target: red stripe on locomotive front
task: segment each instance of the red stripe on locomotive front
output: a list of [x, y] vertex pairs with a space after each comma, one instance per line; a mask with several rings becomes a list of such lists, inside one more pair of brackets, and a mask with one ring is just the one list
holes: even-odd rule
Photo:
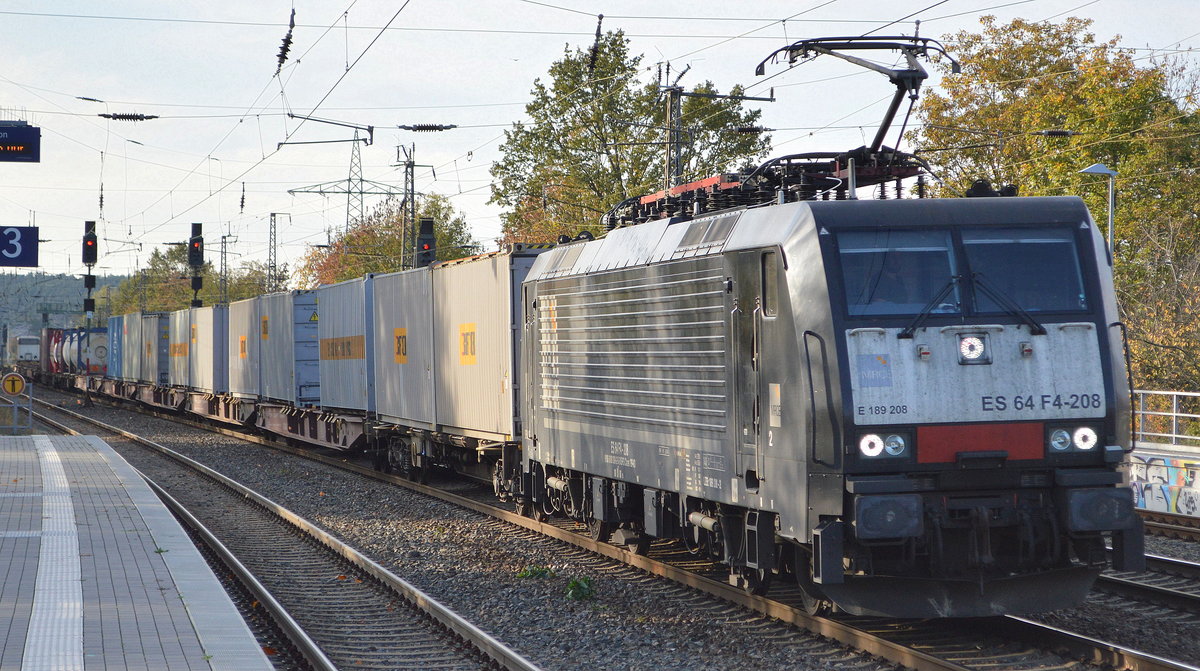
[[1043, 459], [1045, 452], [1044, 424], [1037, 423], [1016, 423], [922, 426], [917, 428], [917, 455], [919, 463], [944, 463], [956, 461], [958, 452], [1006, 451], [1010, 460], [1033, 459]]

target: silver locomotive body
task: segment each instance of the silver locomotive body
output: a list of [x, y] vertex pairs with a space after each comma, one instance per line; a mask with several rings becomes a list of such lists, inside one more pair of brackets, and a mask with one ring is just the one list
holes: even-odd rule
[[643, 547], [651, 537], [680, 538], [731, 566], [731, 580], [759, 592], [781, 574], [799, 582], [815, 603], [826, 599], [853, 613], [913, 616], [967, 616], [1057, 608], [1082, 599], [1105, 559], [1102, 536], [1110, 532], [1120, 551], [1113, 563], [1132, 568], [1140, 556], [1140, 528], [1116, 467], [1129, 447], [1128, 390], [1108, 259], [1082, 202], [1072, 197], [806, 202], [727, 212], [689, 221], [660, 220], [613, 231], [604, 240], [567, 245], [538, 258], [525, 285], [523, 498], [528, 506], [587, 520], [596, 534]]

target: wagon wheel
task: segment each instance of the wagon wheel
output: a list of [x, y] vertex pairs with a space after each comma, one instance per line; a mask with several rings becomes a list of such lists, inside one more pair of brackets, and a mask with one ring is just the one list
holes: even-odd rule
[[774, 574], [772, 570], [766, 569], [758, 569], [746, 567], [742, 567], [737, 570], [741, 578], [741, 584], [743, 591], [751, 595], [759, 596], [764, 595], [768, 592], [773, 581]]
[[520, 516], [532, 519], [539, 522], [545, 522], [548, 518], [532, 500], [526, 497], [519, 496], [515, 498], [515, 512]]
[[644, 556], [648, 555], [653, 539], [654, 538], [643, 533], [638, 536], [637, 540], [627, 546], [627, 549], [635, 555]]
[[589, 536], [592, 540], [600, 542], [607, 542], [611, 536], [612, 530], [612, 525], [608, 522], [599, 520], [592, 518], [588, 518], [586, 522]]

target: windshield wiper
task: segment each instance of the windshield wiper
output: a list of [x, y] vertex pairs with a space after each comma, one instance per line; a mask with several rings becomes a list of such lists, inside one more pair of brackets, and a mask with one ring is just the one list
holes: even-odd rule
[[1014, 301], [998, 289], [985, 282], [983, 276], [976, 272], [973, 276], [973, 283], [990, 298], [1007, 312], [1019, 318], [1027, 324], [1030, 328], [1031, 335], [1046, 335], [1046, 329]]
[[960, 280], [960, 276], [954, 274], [949, 280], [941, 289], [923, 308], [916, 316], [910, 324], [898, 334], [898, 339], [911, 339], [916, 329], [919, 328], [937, 306], [945, 299]]

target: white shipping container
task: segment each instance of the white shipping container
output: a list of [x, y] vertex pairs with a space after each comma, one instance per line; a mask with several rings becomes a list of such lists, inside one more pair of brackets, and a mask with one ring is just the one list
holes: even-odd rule
[[191, 309], [183, 309], [169, 313], [169, 346], [168, 351], [169, 361], [168, 384], [173, 387], [188, 388], [191, 384]]
[[229, 374], [228, 349], [228, 306], [210, 306], [191, 309], [191, 332], [189, 346], [190, 386], [197, 391], [223, 395], [229, 391], [228, 378]]
[[363, 411], [370, 412], [374, 410], [374, 368], [370, 361], [374, 354], [374, 335], [372, 311], [367, 308], [372, 305], [372, 275], [318, 288], [317, 293], [319, 312], [318, 330], [320, 350], [321, 407]]
[[169, 363], [169, 317], [164, 313], [142, 313], [142, 361], [139, 374], [138, 381], [144, 383], [159, 386], [164, 386], [168, 385]]
[[373, 290], [373, 312], [375, 321], [374, 356], [376, 411], [380, 419], [403, 425], [430, 429], [434, 428], [433, 328], [432, 319], [432, 272], [428, 267], [412, 270], [375, 276]]
[[245, 398], [254, 398], [259, 396], [261, 392], [260, 361], [261, 326], [257, 297], [231, 303], [228, 310], [228, 374], [229, 392], [236, 397]]
[[435, 342], [436, 420], [443, 431], [492, 440], [512, 440], [516, 438], [516, 419], [518, 415], [519, 353], [515, 334], [522, 326], [521, 284], [542, 248], [516, 245], [509, 251], [438, 265], [433, 270], [433, 317]]
[[121, 379], [128, 382], [136, 382], [141, 378], [143, 353], [142, 312], [133, 312], [125, 315], [122, 321], [122, 368], [120, 374]]
[[261, 331], [262, 396], [296, 405], [313, 405], [320, 402], [317, 296], [315, 291], [290, 291], [259, 296]]

